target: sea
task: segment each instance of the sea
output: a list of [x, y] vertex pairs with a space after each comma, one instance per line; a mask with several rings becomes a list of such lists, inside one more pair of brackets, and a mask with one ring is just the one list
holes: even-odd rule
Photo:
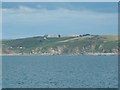
[[2, 88], [118, 88], [118, 56], [3, 56], [2, 59]]

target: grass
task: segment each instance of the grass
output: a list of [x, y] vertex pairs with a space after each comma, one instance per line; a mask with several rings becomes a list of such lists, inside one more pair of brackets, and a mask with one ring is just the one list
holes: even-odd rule
[[[9, 40], [4, 40], [2, 44], [3, 46], [3, 51], [8, 50], [6, 51], [12, 50], [17, 53], [31, 53], [33, 49], [37, 54], [39, 51], [44, 52], [48, 52], [49, 49], [52, 48], [55, 50], [58, 50], [58, 47], [61, 47], [62, 48], [64, 53], [73, 53], [77, 51], [81, 53], [82, 52], [101, 52], [105, 51], [110, 52], [108, 51], [112, 52], [112, 50], [117, 48], [118, 40], [117, 42], [118, 38], [117, 35], [104, 35], [98, 36], [99, 35], [95, 36], [91, 36], [77, 37], [62, 37], [58, 38], [56, 37], [50, 38], [50, 37], [46, 39], [46, 38], [40, 36], [36, 37], [25, 38], [21, 39]], [[11, 47], [12, 47], [12, 49], [8, 49]], [[21, 47], [23, 48], [20, 48]]]

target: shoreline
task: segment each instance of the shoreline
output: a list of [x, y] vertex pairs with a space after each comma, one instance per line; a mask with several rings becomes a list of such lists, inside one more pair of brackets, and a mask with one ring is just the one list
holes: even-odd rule
[[0, 56], [116, 56], [120, 55], [120, 54], [116, 53], [87, 53], [83, 54], [57, 54], [59, 55], [55, 54], [57, 55], [53, 54], [55, 55], [49, 54], [0, 54]]

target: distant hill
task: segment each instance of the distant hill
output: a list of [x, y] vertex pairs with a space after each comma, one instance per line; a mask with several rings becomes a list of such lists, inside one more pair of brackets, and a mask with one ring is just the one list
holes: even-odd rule
[[59, 37], [53, 37], [41, 36], [26, 38], [10, 40], [3, 40], [2, 44], [2, 48], [3, 54], [13, 54], [24, 55], [77, 55], [93, 53], [118, 53], [118, 39], [117, 35], [85, 35], [86, 36], [81, 36]]

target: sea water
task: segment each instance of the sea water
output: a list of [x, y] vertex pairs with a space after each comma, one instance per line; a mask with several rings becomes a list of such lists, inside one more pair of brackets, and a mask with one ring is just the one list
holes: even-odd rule
[[117, 88], [118, 86], [118, 60], [117, 56], [3, 56], [2, 61], [2, 87], [5, 88]]
[[2, 89], [2, 57], [0, 55], [0, 89]]

